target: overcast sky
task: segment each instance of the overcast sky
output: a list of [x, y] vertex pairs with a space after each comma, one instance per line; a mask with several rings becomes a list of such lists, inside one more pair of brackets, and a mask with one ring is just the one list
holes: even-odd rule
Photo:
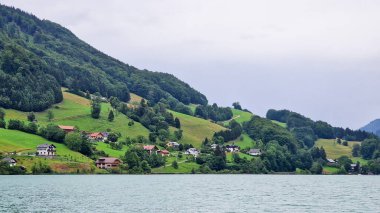
[[96, 48], [118, 59], [142, 69], [172, 73], [206, 95], [210, 101], [229, 107], [233, 101], [237, 101], [256, 114], [264, 116], [269, 108], [281, 109], [286, 108], [303, 114], [315, 120], [324, 120], [336, 126], [359, 128], [375, 118], [380, 118], [380, 16], [380, 1], [354, 0], [297, 0], [234, 1], [210, 0], [141, 0], [137, 1], [119, 0], [96, 1], [92, 0], [29, 0], [2, 0], [3, 4], [13, 6], [34, 14], [40, 18], [47, 19], [59, 23]]

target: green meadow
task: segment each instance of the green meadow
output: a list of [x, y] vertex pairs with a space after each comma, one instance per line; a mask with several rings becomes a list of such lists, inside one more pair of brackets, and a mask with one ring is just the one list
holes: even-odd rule
[[[175, 117], [179, 118], [181, 124], [181, 128], [183, 131], [183, 136], [180, 142], [183, 143], [191, 144], [195, 147], [199, 148], [206, 137], [210, 139], [213, 137], [214, 133], [225, 129], [225, 128], [215, 123], [210, 122], [210, 121], [184, 114], [172, 111], [170, 111], [173, 115]], [[170, 128], [173, 129], [175, 128]]]

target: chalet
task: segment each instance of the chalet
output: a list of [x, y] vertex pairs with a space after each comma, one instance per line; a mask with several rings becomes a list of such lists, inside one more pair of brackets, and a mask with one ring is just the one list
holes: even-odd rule
[[143, 146], [143, 149], [149, 153], [151, 155], [152, 153], [156, 153], [157, 154], [159, 150], [159, 148], [157, 146], [153, 145], [145, 145], [147, 146]]
[[50, 144], [42, 144], [37, 146], [37, 153], [35, 153], [39, 156], [55, 156], [56, 154], [56, 147], [52, 144], [48, 145]]
[[16, 166], [17, 162], [17, 160], [16, 159], [7, 157], [8, 158], [4, 158], [0, 161], [8, 163], [8, 165], [12, 167], [12, 166]]
[[260, 149], [250, 149], [248, 152], [249, 155], [254, 156], [260, 156], [262, 153]]
[[120, 159], [116, 158], [104, 157], [100, 157], [95, 163], [97, 167], [101, 169], [114, 168], [118, 167], [122, 162]]
[[96, 133], [92, 133], [88, 134], [88, 138], [92, 141], [98, 141], [98, 142], [100, 141], [105, 142], [103, 141], [107, 140], [108, 136], [108, 133], [104, 132], [94, 132]]
[[178, 148], [180, 144], [177, 142], [169, 142], [165, 145], [168, 147], [174, 148]]
[[240, 151], [240, 147], [236, 145], [226, 145], [225, 148], [228, 152], [239, 152]]
[[194, 155], [192, 156], [197, 157], [198, 156], [200, 152], [195, 148], [190, 148], [184, 153], [187, 155]]
[[329, 166], [333, 166], [337, 165], [337, 162], [335, 160], [331, 159], [327, 159], [327, 165]]
[[72, 132], [76, 129], [75, 128], [74, 126], [68, 126], [58, 125], [58, 127], [64, 131], [66, 133]]
[[171, 155], [169, 154], [171, 153], [167, 150], [160, 150], [157, 152], [163, 156], [163, 157]]

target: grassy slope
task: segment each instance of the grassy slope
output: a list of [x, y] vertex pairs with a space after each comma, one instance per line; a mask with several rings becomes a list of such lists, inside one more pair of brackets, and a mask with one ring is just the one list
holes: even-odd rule
[[45, 143], [54, 144], [57, 148], [57, 155], [59, 156], [54, 159], [46, 159], [37, 157], [23, 156], [18, 156], [14, 157], [18, 160], [18, 164], [26, 167], [28, 172], [31, 172], [31, 168], [33, 164], [39, 161], [45, 162], [52, 167], [55, 172], [60, 173], [65, 173], [76, 172], [77, 169], [84, 170], [90, 170], [93, 165], [93, 161], [87, 157], [79, 153], [69, 150], [65, 145], [48, 141], [41, 137], [34, 135], [14, 130], [0, 129], [0, 152], [15, 152], [30, 153], [35, 154], [37, 145]]
[[[90, 101], [82, 97], [70, 93], [64, 92], [64, 101], [55, 105], [49, 109], [54, 113], [54, 120], [51, 122], [58, 125], [68, 125], [77, 126], [82, 130], [91, 132], [102, 131], [107, 131], [108, 128], [116, 132], [120, 132], [122, 136], [121, 140], [124, 140], [126, 136], [133, 138], [139, 135], [142, 135], [148, 138], [149, 131], [138, 122], [134, 122], [134, 126], [128, 126], [129, 118], [121, 113], [117, 113], [113, 122], [107, 120], [109, 111], [111, 107], [109, 103], [102, 103], [102, 110], [100, 119], [93, 119], [90, 115]], [[124, 146], [123, 150], [114, 150], [105, 144], [98, 144], [97, 149], [104, 151], [111, 156], [118, 157], [124, 154], [126, 149]], [[6, 112], [6, 119], [13, 119], [26, 120], [27, 113], [8, 109]], [[50, 122], [47, 119], [47, 110], [43, 112], [35, 113], [39, 124], [46, 125]], [[134, 101], [140, 100], [138, 96], [132, 96]]]
[[341, 156], [345, 155], [351, 158], [352, 158], [352, 148], [354, 144], [361, 143], [359, 142], [348, 142], [348, 146], [344, 146], [339, 144], [334, 140], [336, 139], [320, 139], [316, 141], [315, 146], [320, 147], [322, 147], [323, 146], [326, 152], [328, 158], [335, 159], [339, 158]]
[[253, 139], [252, 139], [246, 134], [244, 133], [242, 134], [243, 140], [240, 139], [240, 137], [237, 139], [233, 141], [228, 142], [228, 144], [234, 144], [240, 146], [241, 149], [251, 148], [253, 147], [255, 143]]
[[174, 116], [174, 117], [178, 117], [181, 123], [181, 128], [183, 131], [183, 138], [179, 141], [182, 143], [192, 144], [195, 147], [200, 147], [202, 142], [206, 137], [210, 139], [211, 139], [214, 133], [221, 130], [225, 129], [225, 128], [219, 125], [206, 120], [183, 114], [178, 112], [170, 111]]
[[[93, 119], [90, 115], [90, 101], [82, 97], [70, 93], [64, 92], [64, 101], [55, 105], [50, 109], [54, 114], [54, 120], [51, 122], [58, 125], [67, 125], [78, 126], [81, 130], [93, 132], [96, 131], [105, 131], [108, 129], [121, 133], [123, 137], [129, 136], [130, 137], [135, 137], [139, 135], [148, 136], [149, 131], [139, 123], [135, 122], [135, 124], [131, 127], [127, 125], [130, 119], [121, 113], [116, 114], [114, 122], [109, 122], [107, 119], [109, 111], [111, 107], [109, 103], [102, 103], [101, 119]], [[14, 110], [6, 110], [6, 119], [12, 119], [26, 120], [27, 113]], [[46, 125], [49, 123], [47, 119], [47, 110], [43, 112], [35, 113], [39, 124]]]
[[273, 123], [277, 124], [282, 127], [287, 128], [287, 124], [285, 123], [280, 122], [278, 121], [272, 120]]

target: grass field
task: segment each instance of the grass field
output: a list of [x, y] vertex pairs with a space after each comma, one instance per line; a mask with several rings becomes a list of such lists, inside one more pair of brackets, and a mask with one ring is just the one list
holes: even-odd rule
[[[90, 115], [90, 101], [84, 98], [67, 92], [63, 92], [64, 98], [63, 102], [55, 105], [49, 109], [53, 112], [54, 118], [51, 123], [59, 125], [66, 125], [77, 126], [82, 130], [90, 132], [112, 130], [110, 131], [120, 132], [123, 138], [127, 137], [127, 136], [132, 138], [141, 135], [148, 137], [149, 131], [138, 122], [134, 122], [134, 126], [128, 126], [130, 119], [126, 116], [120, 113], [115, 113], [115, 119], [112, 123], [107, 120], [109, 111], [111, 107], [109, 103], [102, 103], [101, 119], [93, 119]], [[26, 120], [27, 113], [14, 110], [6, 110], [6, 119], [13, 119]], [[39, 124], [43, 125], [47, 125], [49, 122], [47, 118], [47, 110], [43, 112], [35, 113]], [[136, 96], [135, 99], [139, 99]]]
[[233, 141], [228, 142], [228, 144], [234, 144], [240, 146], [241, 149], [252, 148], [255, 144], [254, 140], [250, 138], [247, 134], [244, 133], [242, 134], [243, 140], [240, 139], [240, 137], [237, 139]]
[[361, 143], [352, 141], [348, 142], [348, 146], [344, 146], [337, 143], [335, 139], [320, 139], [316, 141], [315, 146], [320, 147], [322, 147], [323, 146], [326, 152], [328, 158], [335, 159], [339, 158], [341, 156], [345, 155], [351, 158], [352, 158], [352, 146], [357, 143]]
[[324, 166], [323, 169], [323, 173], [326, 174], [336, 174], [339, 170], [339, 168], [327, 166]]
[[194, 162], [181, 162], [181, 160], [178, 164], [178, 169], [173, 168], [171, 165], [166, 165], [165, 167], [161, 167], [152, 169], [152, 173], [161, 174], [190, 174], [193, 168], [196, 172], [197, 169], [199, 169], [199, 165]]
[[[253, 156], [247, 154], [241, 153], [239, 152], [238, 154], [240, 158], [244, 158], [248, 160], [250, 160], [254, 158]], [[229, 152], [227, 153], [226, 154], [226, 158], [227, 162], [232, 163], [233, 161], [233, 153]]]
[[52, 168], [54, 172], [59, 173], [76, 173], [78, 168], [81, 171], [88, 171], [94, 169], [93, 161], [89, 158], [77, 152], [75, 152], [67, 148], [65, 145], [48, 141], [42, 137], [26, 133], [14, 130], [0, 129], [0, 152], [14, 152], [28, 154], [28, 153], [33, 154], [36, 152], [36, 147], [40, 144], [47, 143], [56, 145], [57, 157], [53, 159], [47, 159], [38, 157], [24, 156], [17, 155], [14, 157], [18, 160], [18, 164], [26, 167], [29, 174], [34, 163], [41, 161], [47, 164]]
[[125, 153], [128, 149], [128, 147], [124, 145], [123, 144], [123, 148], [121, 150], [117, 150], [113, 149], [107, 144], [102, 142], [98, 142], [96, 145], [96, 149], [104, 151], [107, 154], [111, 157], [121, 158], [126, 155], [125, 154]]
[[200, 147], [202, 142], [206, 137], [210, 139], [211, 139], [214, 133], [225, 129], [225, 128], [217, 124], [210, 122], [210, 121], [199, 118], [172, 111], [169, 111], [175, 116], [173, 117], [178, 117], [181, 123], [181, 128], [183, 131], [183, 138], [179, 141], [182, 143], [192, 144], [195, 147]]
[[272, 122], [282, 127], [287, 128], [287, 124], [285, 123], [280, 122], [278, 121], [272, 120]]

